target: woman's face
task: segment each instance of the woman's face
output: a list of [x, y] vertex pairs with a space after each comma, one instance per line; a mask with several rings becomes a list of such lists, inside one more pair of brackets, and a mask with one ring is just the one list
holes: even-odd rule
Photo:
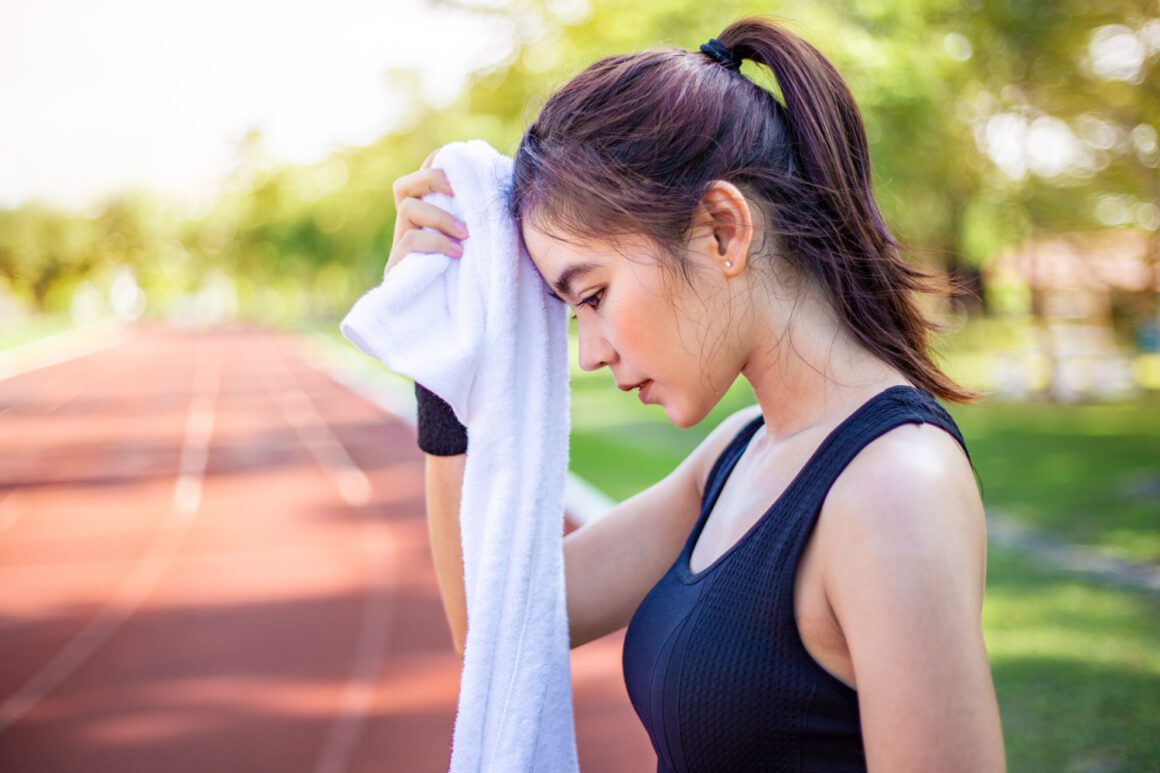
[[[631, 387], [648, 380], [647, 401], [661, 405], [672, 424], [683, 428], [695, 425], [713, 408], [740, 372], [746, 358], [738, 346], [730, 318], [730, 294], [725, 279], [713, 261], [707, 260], [709, 271], [696, 271], [697, 293], [675, 278], [666, 282], [659, 255], [644, 238], [620, 241], [619, 246], [597, 242], [570, 243], [556, 239], [525, 223], [522, 234], [530, 256], [553, 293], [570, 305], [578, 326], [580, 368], [590, 372], [607, 365], [620, 387]], [[692, 240], [692, 257], [698, 261], [698, 239]]]

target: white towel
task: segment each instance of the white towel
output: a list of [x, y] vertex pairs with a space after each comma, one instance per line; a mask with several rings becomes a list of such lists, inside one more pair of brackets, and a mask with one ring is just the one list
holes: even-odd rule
[[560, 773], [579, 770], [574, 732], [563, 558], [563, 500], [570, 428], [566, 305], [548, 295], [548, 288], [522, 244], [504, 204], [513, 162], [480, 139], [442, 146], [431, 165], [445, 170], [455, 194], [429, 193], [422, 199], [447, 210], [467, 224], [469, 232], [461, 259], [434, 253], [412, 253], [390, 269], [381, 285], [359, 298], [340, 326], [344, 335], [363, 351], [443, 397], [466, 427], [469, 439], [459, 517], [464, 557], [468, 629], [450, 763], [450, 773], [506, 771]]

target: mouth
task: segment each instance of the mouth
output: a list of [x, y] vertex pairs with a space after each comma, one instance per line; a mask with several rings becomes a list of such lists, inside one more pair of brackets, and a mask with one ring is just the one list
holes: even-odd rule
[[649, 379], [647, 379], [642, 381], [635, 384], [617, 384], [618, 388], [623, 391], [630, 391], [633, 389], [640, 387], [645, 384], [648, 383]]
[[650, 395], [650, 391], [652, 384], [652, 380], [646, 380], [640, 384], [640, 389], [638, 396], [642, 403], [647, 404], [651, 402]]

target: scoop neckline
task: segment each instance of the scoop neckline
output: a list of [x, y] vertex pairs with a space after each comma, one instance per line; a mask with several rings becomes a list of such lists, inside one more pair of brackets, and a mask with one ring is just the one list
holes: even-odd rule
[[[760, 413], [738, 432], [737, 438], [747, 435], [741, 444], [741, 448], [727, 464], [720, 482], [709, 501], [705, 504], [698, 519], [688, 537], [677, 563], [678, 578], [686, 584], [698, 583], [711, 573], [743, 545], [761, 525], [803, 482], [822, 454], [845, 428], [873, 405], [888, 396], [904, 391], [923, 393], [920, 388], [907, 384], [898, 384], [888, 387], [867, 399], [837, 425], [827, 434], [777, 498], [755, 521], [745, 533], [712, 562], [701, 570], [694, 573], [690, 568], [691, 556], [696, 543], [727, 481], [755, 433], [757, 428], [764, 424], [764, 415]], [[725, 453], [732, 448], [732, 442]]]

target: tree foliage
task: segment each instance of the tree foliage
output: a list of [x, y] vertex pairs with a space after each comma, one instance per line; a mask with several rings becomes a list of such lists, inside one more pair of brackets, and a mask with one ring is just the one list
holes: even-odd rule
[[[0, 272], [13, 290], [43, 308], [59, 289], [115, 265], [130, 265], [155, 303], [194, 289], [208, 271], [234, 276], [243, 308], [262, 316], [277, 306], [283, 315], [337, 315], [382, 274], [393, 230], [392, 180], [415, 169], [432, 149], [447, 142], [480, 136], [509, 154], [541, 103], [571, 76], [601, 56], [653, 47], [695, 48], [737, 17], [754, 13], [775, 15], [831, 58], [848, 82], [863, 112], [871, 145], [876, 192], [891, 225], [919, 260], [958, 271], [976, 272], [1000, 250], [1037, 232], [1080, 231], [1129, 226], [1160, 234], [1160, 180], [1156, 136], [1160, 121], [1160, 93], [1155, 72], [1160, 53], [1160, 13], [1155, 2], [1061, 0], [1050, 4], [1025, 0], [853, 0], [708, 3], [686, 0], [639, 3], [616, 0], [515, 0], [499, 7], [460, 0], [428, 0], [462, 23], [497, 14], [509, 24], [514, 44], [508, 60], [472, 75], [454, 104], [438, 107], [425, 101], [417, 72], [400, 69], [390, 76], [396, 88], [408, 89], [408, 112], [400, 123], [367, 147], [346, 149], [310, 166], [276, 165], [264, 158], [260, 133], [252, 132], [239, 148], [237, 167], [212, 210], [193, 219], [169, 212], [138, 196], [113, 199], [95, 218], [57, 211], [35, 203], [0, 213]], [[776, 90], [770, 75], [747, 62], [742, 72]]]

